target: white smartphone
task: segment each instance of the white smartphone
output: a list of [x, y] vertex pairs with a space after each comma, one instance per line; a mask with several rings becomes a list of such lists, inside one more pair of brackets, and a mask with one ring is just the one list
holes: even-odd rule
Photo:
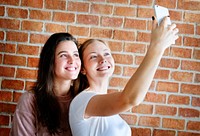
[[[169, 16], [169, 10], [166, 8], [158, 5], [154, 5], [154, 11], [158, 22], [158, 26], [160, 24], [164, 17]], [[167, 24], [170, 25], [171, 25], [171, 21], [169, 17], [167, 20]]]

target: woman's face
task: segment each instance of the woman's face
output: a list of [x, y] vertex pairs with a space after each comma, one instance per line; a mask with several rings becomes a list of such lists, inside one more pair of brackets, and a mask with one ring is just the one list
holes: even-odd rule
[[78, 50], [76, 44], [72, 41], [63, 41], [59, 43], [56, 49], [55, 56], [55, 79], [64, 80], [71, 80], [76, 79], [80, 71], [81, 66], [81, 62], [79, 56]]
[[103, 43], [99, 41], [95, 41], [87, 46], [83, 53], [83, 59], [84, 67], [82, 73], [84, 74], [85, 72], [88, 79], [89, 81], [90, 79], [90, 78], [95, 80], [95, 78], [108, 78], [111, 76], [112, 76], [114, 69], [114, 60], [111, 54], [109, 47], [108, 47]]

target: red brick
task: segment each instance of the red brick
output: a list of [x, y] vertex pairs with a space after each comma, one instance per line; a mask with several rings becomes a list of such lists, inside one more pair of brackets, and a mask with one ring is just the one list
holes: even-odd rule
[[5, 12], [5, 7], [4, 6], [0, 6], [0, 16], [4, 16]]
[[154, 77], [154, 79], [169, 79], [169, 77], [170, 71], [168, 70], [164, 70], [158, 69], [155, 74]]
[[151, 36], [151, 34], [150, 33], [142, 32], [137, 32], [137, 41], [144, 42], [150, 42]]
[[147, 128], [131, 128], [132, 134], [132, 136], [151, 136], [151, 129]]
[[132, 55], [120, 54], [113, 54], [113, 57], [116, 63], [123, 64], [133, 64], [133, 61], [134, 59]]
[[77, 15], [77, 23], [81, 24], [92, 25], [98, 25], [99, 23], [99, 17], [98, 16], [90, 15]]
[[97, 28], [91, 28], [91, 35], [92, 37], [105, 38], [111, 38], [112, 36], [112, 30], [111, 29], [107, 29], [103, 28], [105, 29]]
[[153, 105], [149, 105], [148, 103], [148, 105], [144, 104], [141, 104], [137, 106], [132, 108], [132, 112], [134, 113], [147, 114], [152, 114], [153, 112]]
[[15, 19], [5, 19], [1, 18], [0, 20], [0, 24], [1, 28], [13, 29], [14, 30], [19, 30], [20, 25], [20, 21]]
[[181, 87], [181, 93], [190, 94], [194, 94], [199, 95], [200, 93], [200, 86], [198, 85], [186, 84], [182, 84]]
[[199, 6], [200, 8], [200, 2], [197, 0], [179, 0], [178, 3], [178, 9], [191, 10], [195, 10], [199, 11], [200, 10]]
[[146, 30], [146, 28], [147, 22], [145, 20], [131, 19], [126, 18], [125, 21], [124, 28], [138, 29], [142, 30]]
[[191, 130], [200, 131], [200, 122], [194, 121], [188, 121], [187, 126], [187, 130]]
[[162, 58], [159, 65], [161, 67], [170, 68], [177, 69], [180, 65], [180, 60], [174, 59], [170, 59]]
[[123, 70], [123, 76], [132, 76], [135, 72], [137, 69], [138, 68], [130, 67], [124, 67]]
[[49, 35], [37, 34], [30, 34], [30, 43], [36, 43], [34, 44], [40, 43], [41, 44], [45, 44], [45, 43], [49, 37]]
[[178, 83], [170, 82], [162, 82], [160, 80], [157, 84], [156, 90], [159, 91], [174, 92], [178, 92], [179, 88], [179, 84]]
[[145, 99], [144, 100], [144, 101], [156, 103], [166, 103], [166, 95], [164, 94], [159, 94], [148, 92], [146, 95]]
[[49, 11], [33, 10], [30, 10], [30, 16], [29, 14], [31, 20], [32, 19], [45, 20], [50, 20], [51, 18], [51, 12]]
[[153, 136], [175, 136], [176, 132], [172, 130], [164, 130], [154, 129], [153, 132]]
[[196, 97], [192, 97], [192, 106], [196, 106], [200, 107], [200, 98]]
[[154, 16], [154, 12], [153, 8], [142, 8], [138, 7], [137, 13], [137, 17], [146, 18], [150, 18], [148, 19], [152, 18], [153, 14]]
[[129, 79], [122, 78], [114, 77], [112, 78], [111, 79], [109, 85], [113, 87], [123, 87], [127, 84], [128, 80]]
[[69, 1], [67, 5], [67, 10], [69, 11], [84, 12], [88, 12], [89, 8], [89, 3], [79, 2], [74, 2], [70, 1], [72, 2]]
[[[0, 127], [0, 136], [9, 136], [10, 130], [10, 128], [6, 128]], [[9, 0], [11, 1], [13, 0]]]
[[179, 116], [184, 117], [189, 117], [187, 118], [193, 117], [194, 119], [194, 117], [198, 118], [200, 114], [199, 110], [195, 109], [185, 108], [179, 108]]
[[163, 128], [169, 128], [173, 129], [182, 130], [184, 129], [185, 121], [185, 120], [178, 119], [164, 118], [163, 119], [162, 124], [163, 122], [162, 127]]
[[121, 75], [122, 71], [122, 68], [119, 66], [115, 66], [114, 75]]
[[19, 1], [21, 0], [1, 0], [0, 3], [0, 4], [4, 5], [2, 4], [8, 5], [12, 5], [19, 6]]
[[56, 33], [54, 32], [66, 32], [66, 25], [63, 25], [51, 23], [47, 23], [45, 24], [46, 32]]
[[171, 55], [176, 57], [187, 58], [191, 58], [192, 54], [192, 49], [186, 49], [173, 47], [171, 49]]
[[189, 37], [184, 37], [184, 41], [182, 42], [184, 42], [184, 46], [196, 47], [200, 47], [200, 39], [199, 38]]
[[183, 70], [187, 70], [200, 71], [200, 62], [190, 61], [184, 60], [186, 61], [182, 61], [181, 69]]
[[193, 58], [198, 59], [200, 59], [200, 50], [194, 49]]
[[4, 32], [2, 31], [0, 31], [0, 40], [4, 40]]
[[130, 31], [116, 30], [114, 30], [114, 39], [119, 40], [133, 41], [135, 40], [135, 33]]
[[56, 12], [54, 12], [53, 15], [53, 21], [59, 22], [63, 22], [67, 23], [67, 22], [71, 23], [75, 21], [75, 15], [71, 13]]
[[22, 30], [34, 31], [41, 32], [43, 27], [43, 23], [42, 22], [28, 21], [22, 21]]
[[180, 131], [179, 133], [178, 131], [178, 136], [200, 136], [200, 134], [199, 133], [191, 132], [184, 132]]
[[23, 93], [18, 92], [14, 92], [13, 95], [13, 102], [18, 102], [20, 98]]
[[127, 52], [136, 53], [140, 53], [144, 54], [145, 53], [146, 45], [145, 44], [133, 43], [125, 43], [124, 47], [124, 51]]
[[15, 109], [16, 109], [16, 105], [12, 104], [4, 103], [0, 103], [0, 112], [5, 112], [9, 114], [12, 113], [10, 114], [14, 113]]
[[176, 81], [188, 82], [192, 82], [193, 78], [193, 73], [185, 72], [172, 72], [171, 74], [171, 78]]
[[12, 99], [12, 93], [8, 91], [4, 91], [0, 90], [0, 101], [10, 102]]
[[128, 4], [128, 0], [107, 0], [107, 2], [112, 3], [117, 3], [124, 4]]
[[20, 32], [9, 31], [7, 32], [6, 33], [7, 41], [20, 42], [28, 42], [28, 33]]
[[172, 104], [185, 105], [189, 105], [190, 101], [190, 97], [188, 96], [182, 96], [174, 95], [170, 95], [168, 98], [168, 104]]
[[197, 35], [200, 35], [200, 25], [197, 25], [196, 32]]
[[157, 0], [156, 3], [157, 5], [164, 6], [168, 8], [176, 8], [176, 0], [165, 1], [163, 0]]
[[85, 27], [75, 26], [68, 26], [68, 32], [74, 34], [72, 35], [85, 36], [89, 36], [89, 27]]
[[1, 68], [0, 72], [0, 76], [10, 77], [14, 77], [15, 69], [15, 68], [10, 67], [6, 67], [0, 66], [0, 70]]
[[4, 115], [0, 115], [0, 125], [9, 125], [9, 116]]
[[108, 43], [109, 47], [111, 50], [112, 51], [119, 51], [119, 52], [123, 50], [123, 47], [122, 42], [113, 41], [109, 41]]
[[2, 87], [3, 89], [7, 89], [22, 90], [24, 87], [24, 81], [20, 80], [15, 80], [6, 79], [2, 80]]
[[114, 15], [120, 16], [131, 17], [135, 17], [136, 15], [136, 8], [131, 7], [127, 7], [123, 6], [124, 7], [115, 7], [114, 11]]
[[116, 18], [112, 17], [102, 17], [101, 21], [101, 25], [103, 26], [110, 27], [121, 27], [123, 23], [123, 19], [121, 18], [114, 17]]
[[35, 46], [25, 45], [18, 45], [17, 50], [17, 54], [21, 54], [32, 55], [36, 55], [36, 57], [39, 53], [39, 46]]
[[199, 83], [200, 81], [200, 74], [195, 74], [195, 79], [193, 80], [197, 83]]
[[179, 34], [194, 34], [195, 30], [194, 29], [194, 25], [192, 24], [176, 24], [178, 29], [179, 29]]
[[50, 9], [54, 9], [65, 10], [66, 8], [66, 1], [60, 0], [55, 0], [57, 1], [53, 0], [46, 0], [45, 2], [46, 2], [45, 4], [45, 8]]
[[130, 0], [130, 4], [133, 5], [138, 5], [151, 6], [152, 4], [152, 0]]
[[160, 121], [162, 120], [158, 117], [153, 117], [141, 116], [139, 119], [139, 121], [138, 125], [141, 126], [157, 127], [161, 126], [160, 125]]
[[102, 14], [111, 15], [112, 13], [113, 6], [109, 5], [96, 4], [92, 4], [91, 7], [91, 13], [98, 14]]
[[26, 81], [25, 86], [25, 90], [30, 91], [35, 84], [35, 82], [31, 81]]
[[[200, 23], [200, 14], [191, 13], [185, 12], [184, 16], [184, 20], [182, 21], [186, 22], [195, 23]], [[196, 6], [195, 5], [195, 7], [196, 7]]]
[[7, 13], [9, 17], [19, 18], [23, 18], [24, 19], [28, 17], [28, 10], [26, 9], [12, 8], [7, 8]]
[[[174, 21], [182, 21], [183, 12], [181, 11], [174, 11], [170, 10], [169, 12], [171, 21], [173, 22]], [[179, 29], [179, 31], [183, 31], [181, 30]], [[177, 23], [176, 22], [176, 24], [177, 24]]]
[[13, 65], [25, 66], [26, 64], [26, 57], [22, 56], [10, 55], [4, 55], [4, 61], [3, 62], [4, 64]]
[[5, 43], [4, 45], [4, 43], [0, 43], [0, 52], [2, 52], [15, 53], [16, 51], [16, 45], [14, 44]]
[[18, 68], [16, 73], [16, 77], [18, 78], [31, 79], [36, 79], [37, 75], [37, 70], [33, 70], [29, 69]]
[[172, 116], [176, 115], [177, 111], [177, 108], [175, 107], [166, 106], [156, 105], [155, 110], [155, 114], [164, 115]]
[[142, 62], [144, 58], [144, 54], [143, 56], [135, 56], [135, 64], [139, 66]]
[[30, 58], [29, 56], [28, 61], [28, 62], [27, 66], [30, 67], [38, 67], [39, 62], [39, 58]]
[[39, 0], [22, 0], [21, 5], [27, 7], [25, 6], [36, 8], [42, 8], [43, 6], [43, 1]]
[[128, 114], [120, 114], [121, 117], [130, 125], [135, 125], [137, 120], [137, 116]]

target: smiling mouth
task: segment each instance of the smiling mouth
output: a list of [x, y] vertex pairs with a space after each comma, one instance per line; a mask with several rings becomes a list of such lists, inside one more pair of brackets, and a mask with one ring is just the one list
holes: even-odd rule
[[78, 68], [74, 67], [68, 67], [64, 69], [66, 69], [66, 70], [70, 71], [74, 71]]
[[97, 71], [104, 71], [110, 69], [110, 66], [106, 66], [98, 68], [97, 67]]

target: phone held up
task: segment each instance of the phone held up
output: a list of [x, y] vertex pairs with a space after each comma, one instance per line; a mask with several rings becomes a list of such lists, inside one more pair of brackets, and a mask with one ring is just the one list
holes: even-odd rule
[[[164, 17], [169, 16], [169, 10], [166, 8], [158, 5], [154, 5], [154, 9], [155, 15], [157, 19], [158, 23], [158, 26], [160, 24]], [[171, 26], [171, 21], [169, 17], [168, 18], [167, 22], [169, 26], [170, 24]]]

